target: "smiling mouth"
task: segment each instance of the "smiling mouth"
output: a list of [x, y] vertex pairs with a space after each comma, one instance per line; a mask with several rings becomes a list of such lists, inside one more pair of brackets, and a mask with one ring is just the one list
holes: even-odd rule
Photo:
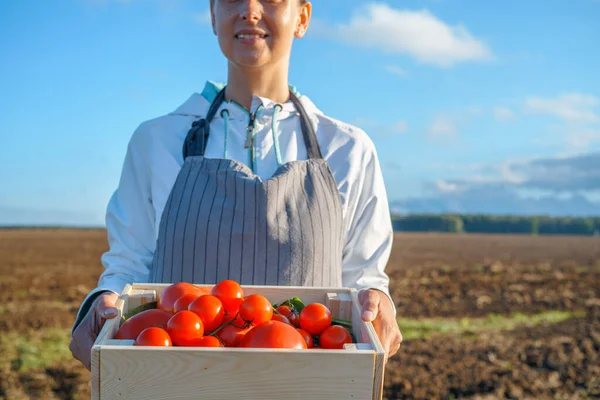
[[258, 34], [238, 34], [240, 35], [235, 35], [235, 38], [238, 39], [264, 39], [268, 37], [270, 35], [266, 34], [262, 35]]

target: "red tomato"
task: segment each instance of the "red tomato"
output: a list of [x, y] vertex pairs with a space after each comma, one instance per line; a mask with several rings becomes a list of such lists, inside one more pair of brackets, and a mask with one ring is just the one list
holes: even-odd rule
[[220, 299], [226, 312], [232, 314], [236, 314], [244, 298], [243, 288], [234, 280], [223, 280], [218, 283], [211, 289], [210, 293]]
[[224, 308], [220, 300], [216, 296], [210, 295], [203, 295], [198, 298], [188, 305], [188, 309], [200, 317], [204, 326], [205, 332], [211, 332], [218, 328], [223, 323], [224, 317]]
[[143, 330], [138, 336], [135, 341], [134, 346], [172, 346], [172, 342], [170, 336], [164, 329], [156, 327], [151, 327]]
[[350, 334], [347, 329], [341, 326], [337, 325], [331, 325], [322, 331], [319, 337], [319, 344], [321, 348], [328, 349], [343, 349], [345, 343], [352, 343], [352, 339]]
[[155, 327], [166, 328], [167, 323], [172, 316], [172, 314], [166, 311], [157, 309], [150, 309], [141, 312], [131, 317], [124, 322], [118, 330], [114, 338], [115, 339], [122, 339], [135, 340], [144, 329], [151, 327]]
[[331, 325], [332, 319], [331, 311], [327, 307], [320, 303], [313, 303], [304, 307], [300, 314], [300, 327], [312, 335], [318, 335], [326, 328]]
[[194, 293], [187, 293], [180, 297], [174, 304], [174, 313], [176, 313], [180, 311], [188, 309], [189, 304], [191, 303], [199, 297]]
[[314, 348], [314, 341], [312, 335], [311, 335], [306, 331], [300, 328], [297, 328], [297, 331], [302, 335], [305, 340], [307, 344], [307, 348]]
[[197, 339], [199, 340], [194, 341], [194, 346], [203, 347], [224, 347], [223, 345], [217, 337], [213, 336], [202, 336], [204, 337]]
[[300, 326], [299, 319], [299, 314], [289, 306], [279, 306], [276, 310], [281, 314], [287, 318], [291, 324], [297, 328], [301, 327]]
[[307, 349], [307, 344], [304, 338], [293, 326], [277, 321], [268, 321], [251, 329], [243, 338], [238, 347], [267, 348], [279, 348], [302, 349]]
[[186, 294], [195, 294], [199, 296], [206, 293], [207, 289], [198, 287], [189, 283], [185, 282], [180, 282], [171, 285], [164, 289], [164, 290], [160, 296], [158, 296], [157, 304], [157, 308], [165, 310], [175, 314], [174, 308], [174, 304], [178, 299]]
[[239, 308], [239, 316], [245, 321], [251, 322], [254, 327], [270, 320], [273, 315], [273, 309], [269, 300], [265, 297], [259, 294], [253, 294], [246, 297]]
[[196, 314], [188, 310], [183, 310], [172, 316], [167, 323], [167, 331], [172, 340], [173, 344], [180, 346], [193, 346], [194, 341], [203, 336], [204, 332], [202, 321]]
[[215, 335], [224, 343], [226, 347], [237, 347], [246, 334], [254, 328], [252, 326], [244, 328], [234, 322], [233, 324], [226, 326]]
[[272, 316], [271, 320], [274, 320], [286, 323], [287, 324], [292, 325], [290, 321], [284, 316], [283, 315], [274, 313]]

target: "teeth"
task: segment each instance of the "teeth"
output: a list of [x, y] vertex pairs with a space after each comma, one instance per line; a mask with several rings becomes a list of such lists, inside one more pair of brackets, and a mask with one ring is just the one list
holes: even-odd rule
[[264, 37], [261, 35], [255, 35], [242, 34], [238, 35], [238, 38], [243, 39], [258, 39]]

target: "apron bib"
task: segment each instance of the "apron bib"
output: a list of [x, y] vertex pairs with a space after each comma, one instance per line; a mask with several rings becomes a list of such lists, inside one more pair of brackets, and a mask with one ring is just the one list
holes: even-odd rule
[[339, 192], [326, 161], [322, 158], [314, 130], [300, 101], [290, 92], [291, 99], [300, 115], [304, 141], [307, 149], [308, 159], [288, 162], [280, 166], [271, 178], [263, 180], [244, 164], [233, 160], [204, 157], [211, 121], [224, 100], [224, 88], [212, 104], [206, 117], [193, 123], [183, 146], [184, 163], [177, 177], [162, 214], [156, 248], [150, 270], [149, 281], [153, 283], [173, 283], [182, 281], [201, 284], [214, 284], [225, 279], [232, 279], [243, 285], [276, 285], [340, 287], [342, 282], [343, 217]]

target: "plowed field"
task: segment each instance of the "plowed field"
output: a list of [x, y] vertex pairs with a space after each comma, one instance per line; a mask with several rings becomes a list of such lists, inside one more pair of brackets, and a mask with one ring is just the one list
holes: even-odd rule
[[[391, 289], [398, 309], [399, 323], [405, 338], [399, 354], [388, 361], [385, 382], [385, 399], [521, 398], [538, 399], [579, 399], [600, 397], [600, 237], [543, 237], [479, 235], [398, 234], [388, 269], [391, 279]], [[90, 397], [88, 372], [69, 356], [68, 335], [81, 300], [95, 285], [102, 269], [99, 259], [107, 244], [104, 230], [0, 230], [0, 399], [85, 399]]]

